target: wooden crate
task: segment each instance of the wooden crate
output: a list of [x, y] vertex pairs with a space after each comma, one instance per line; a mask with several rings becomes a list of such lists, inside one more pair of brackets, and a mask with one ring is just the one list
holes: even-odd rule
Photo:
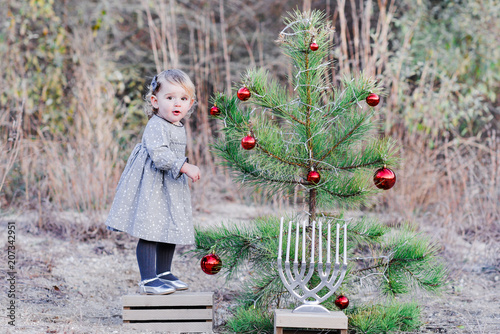
[[297, 333], [326, 333], [326, 330], [336, 330], [341, 334], [347, 334], [348, 322], [347, 316], [343, 312], [339, 311], [326, 313], [292, 313], [292, 310], [284, 309], [276, 309], [275, 311], [274, 334]]
[[181, 292], [183, 291], [167, 295], [127, 295], [122, 298], [123, 304], [123, 317], [124, 326], [142, 330], [161, 331], [167, 333], [213, 333], [213, 292]]

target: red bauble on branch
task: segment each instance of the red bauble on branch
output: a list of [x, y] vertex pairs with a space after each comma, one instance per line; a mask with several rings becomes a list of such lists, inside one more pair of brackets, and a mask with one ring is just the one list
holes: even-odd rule
[[213, 116], [216, 116], [220, 114], [220, 109], [215, 105], [213, 106], [212, 106], [210, 110], [210, 114]]
[[378, 105], [380, 101], [380, 98], [377, 94], [371, 93], [366, 99], [367, 104], [373, 107]]
[[335, 301], [335, 305], [341, 309], [342, 310], [348, 307], [349, 303], [349, 302], [348, 298], [343, 295], [339, 295]]
[[242, 147], [247, 150], [250, 150], [254, 148], [256, 144], [256, 140], [253, 136], [249, 135], [242, 139], [241, 144]]
[[207, 274], [212, 275], [216, 274], [221, 270], [222, 266], [222, 262], [220, 259], [218, 255], [212, 253], [203, 257], [201, 261], [201, 269]]
[[393, 187], [396, 182], [396, 176], [394, 172], [390, 169], [385, 167], [376, 171], [374, 175], [374, 180], [375, 186], [381, 189], [387, 190]]
[[318, 50], [319, 46], [314, 40], [309, 46], [312, 51], [314, 51]]
[[248, 88], [246, 87], [241, 87], [237, 92], [237, 97], [242, 101], [246, 101], [250, 98], [251, 94]]
[[320, 174], [316, 171], [313, 170], [308, 173], [307, 180], [308, 181], [314, 184], [318, 184], [319, 183], [321, 178]]

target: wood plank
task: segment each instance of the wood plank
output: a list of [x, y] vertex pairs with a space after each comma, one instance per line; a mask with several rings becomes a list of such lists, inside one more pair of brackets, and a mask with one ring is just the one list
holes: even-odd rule
[[212, 309], [144, 309], [140, 310], [123, 310], [122, 320], [166, 320], [170, 321], [181, 320], [212, 320], [213, 316]]
[[187, 322], [175, 323], [163, 323], [155, 322], [153, 323], [128, 323], [123, 325], [124, 328], [134, 328], [139, 330], [160, 331], [171, 333], [194, 332], [213, 333], [212, 324], [211, 322], [199, 322], [191, 323]]
[[292, 313], [292, 310], [276, 309], [275, 312], [275, 328], [304, 328], [327, 329], [348, 329], [348, 320], [346, 315], [342, 312], [338, 311], [328, 313]]
[[124, 307], [141, 307], [160, 306], [213, 306], [213, 292], [177, 292], [169, 295], [127, 295], [122, 297], [122, 302]]
[[[130, 308], [128, 307], [124, 307], [124, 310], [130, 310]], [[123, 321], [123, 322], [127, 323], [130, 321], [124, 320]]]

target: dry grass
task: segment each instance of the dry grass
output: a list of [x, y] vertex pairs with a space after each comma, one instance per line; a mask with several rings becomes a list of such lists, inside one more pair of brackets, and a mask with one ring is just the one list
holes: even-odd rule
[[394, 192], [388, 192], [384, 197], [384, 209], [394, 210], [401, 217], [408, 219], [420, 218], [428, 225], [443, 228], [448, 240], [458, 235], [469, 241], [479, 240], [490, 243], [499, 240], [500, 234], [500, 209], [498, 205], [500, 198], [500, 186], [498, 177], [500, 173], [499, 160], [500, 162], [499, 139], [494, 132], [483, 144], [474, 138], [464, 139], [455, 139], [444, 143], [435, 149], [431, 149], [425, 144], [425, 140], [417, 140], [402, 146], [403, 163], [398, 170], [398, 182]]
[[[16, 206], [36, 210], [38, 214], [38, 227], [66, 234], [79, 233], [71, 226], [73, 218], [56, 219], [62, 215], [52, 213], [66, 210], [86, 213], [92, 218], [80, 229], [91, 236], [102, 232], [98, 227], [110, 203], [127, 155], [136, 142], [120, 143], [117, 135], [125, 131], [138, 133], [142, 130], [125, 128], [129, 112], [119, 97], [119, 89], [109, 77], [120, 68], [114, 61], [111, 48], [103, 47], [102, 42], [89, 25], [74, 27], [66, 42], [72, 57], [78, 60], [70, 77], [68, 94], [72, 97], [67, 113], [71, 116], [62, 121], [66, 127], [63, 135], [50, 133], [41, 127], [44, 108], [23, 110], [22, 103], [27, 94], [26, 82], [2, 75], [2, 87], [10, 82], [18, 92], [8, 104], [2, 104], [0, 133], [2, 138], [16, 138], [5, 142], [0, 153], [0, 190], [9, 187], [11, 194], [2, 197], [2, 208], [6, 210], [8, 202], [13, 199]], [[398, 186], [383, 197], [383, 210], [389, 210], [409, 219], [427, 217], [430, 223], [446, 227], [447, 231], [460, 234], [467, 238], [498, 239], [500, 214], [497, 205], [500, 199], [499, 138], [493, 130], [483, 139], [476, 138], [445, 140], [432, 150], [425, 135], [411, 134], [400, 126], [402, 116], [396, 112], [401, 84], [401, 67], [418, 21], [409, 27], [401, 46], [399, 60], [388, 69], [390, 29], [399, 5], [395, 0], [362, 1], [343, 0], [333, 9], [329, 0], [325, 8], [338, 30], [332, 41], [335, 45], [331, 60], [337, 61], [331, 72], [332, 83], [337, 84], [342, 76], [364, 72], [382, 81], [390, 94], [381, 106], [386, 133], [400, 138], [403, 165], [398, 170]], [[196, 82], [199, 106], [187, 124], [189, 158], [203, 166], [204, 181], [193, 185], [193, 201], [199, 207], [209, 206], [212, 200], [236, 200], [259, 205], [268, 200], [264, 192], [241, 191], [231, 183], [228, 173], [216, 167], [208, 147], [216, 133], [217, 125], [208, 119], [209, 99], [214, 91], [229, 91], [233, 81], [250, 65], [264, 66], [281, 78], [290, 70], [272, 46], [273, 32], [262, 29], [263, 5], [258, 1], [243, 7], [239, 1], [209, 2], [200, 0], [194, 3], [170, 1], [143, 1], [133, 9], [145, 24], [132, 32], [136, 35], [148, 35], [140, 41], [151, 47], [155, 70], [177, 65], [187, 70]], [[7, 66], [15, 67], [23, 77], [22, 68], [29, 68], [14, 48], [2, 66], [3, 73], [9, 73]], [[296, 5], [311, 6], [311, 1], [292, 3], [278, 0], [268, 16], [275, 15], [274, 19]], [[279, 208], [290, 203], [276, 194], [270, 201]], [[12, 119], [22, 116], [24, 121], [13, 126]], [[114, 15], [126, 15], [113, 6]], [[424, 89], [416, 86], [415, 97]], [[13, 190], [17, 185], [22, 185], [23, 189]], [[249, 29], [241, 29], [243, 21]], [[280, 26], [267, 23], [271, 28]]]
[[37, 137], [21, 141], [20, 166], [25, 178], [26, 195], [30, 197], [35, 193], [39, 200], [39, 205], [46, 201], [52, 202], [54, 208], [82, 211], [90, 211], [103, 208], [110, 200], [119, 176], [117, 169], [122, 168], [123, 164], [119, 159], [119, 147], [113, 133], [121, 130], [121, 126], [114, 116], [116, 109], [120, 108], [114, 97], [115, 92], [104, 76], [102, 65], [96, 62], [97, 54], [90, 51], [97, 46], [91, 44], [91, 36], [74, 34], [75, 55], [80, 59], [80, 65], [74, 73], [74, 85], [70, 88], [77, 102], [67, 108], [72, 111], [71, 122], [68, 126], [68, 132], [63, 136], [54, 136], [40, 129]]
[[4, 162], [0, 166], [0, 194], [6, 181], [7, 177], [19, 155], [21, 139], [22, 137], [22, 124], [23, 108], [21, 107], [17, 113], [17, 117], [13, 120], [9, 120], [9, 113], [3, 113], [0, 117], [0, 126], [5, 129], [3, 140], [4, 140], [0, 149], [0, 161]]

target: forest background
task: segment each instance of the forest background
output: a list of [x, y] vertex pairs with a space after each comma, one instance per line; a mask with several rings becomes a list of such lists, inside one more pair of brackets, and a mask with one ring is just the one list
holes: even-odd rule
[[30, 231], [83, 241], [107, 236], [103, 222], [128, 155], [141, 137], [147, 118], [142, 111], [143, 96], [152, 77], [164, 68], [181, 68], [191, 76], [197, 88], [198, 108], [186, 122], [189, 159], [202, 167], [203, 181], [192, 185], [194, 210], [207, 210], [213, 203], [240, 202], [250, 206], [299, 207], [304, 204], [292, 193], [269, 194], [234, 187], [228, 172], [217, 165], [217, 159], [208, 148], [217, 136], [218, 125], [209, 116], [209, 98], [217, 91], [230, 93], [248, 67], [264, 67], [285, 84], [292, 69], [274, 42], [283, 27], [281, 18], [292, 9], [320, 9], [326, 12], [336, 30], [333, 39], [331, 82], [336, 85], [344, 75], [356, 75], [362, 71], [382, 82], [386, 94], [379, 105], [382, 134], [398, 139], [403, 161], [397, 172], [398, 180], [395, 188], [379, 197], [376, 204], [361, 209], [386, 218], [387, 224], [397, 225], [407, 220], [417, 223], [421, 229], [435, 232], [434, 236], [443, 245], [443, 256], [463, 260], [448, 253], [447, 245], [461, 246], [466, 251], [480, 244], [480, 261], [466, 264], [468, 269], [481, 274], [489, 272], [497, 283], [499, 273], [500, 205], [500, 4], [495, 0], [415, 1], [409, 0], [269, 1], [212, 0], [117, 1], [36, 0], [20, 1], [0, 0], [0, 74], [0, 204], [2, 217], [21, 212], [31, 212]]

